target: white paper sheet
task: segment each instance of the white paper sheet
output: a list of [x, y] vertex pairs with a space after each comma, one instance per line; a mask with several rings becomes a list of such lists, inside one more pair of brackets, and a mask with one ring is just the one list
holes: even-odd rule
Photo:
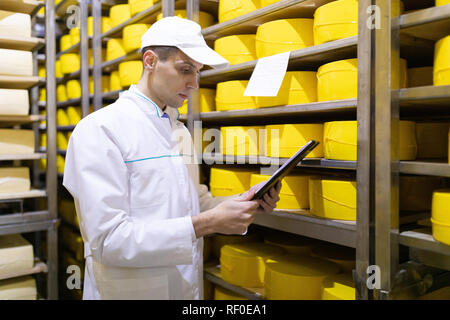
[[246, 89], [243, 96], [277, 96], [286, 72], [290, 54], [290, 52], [286, 52], [266, 57], [260, 58], [257, 62]]

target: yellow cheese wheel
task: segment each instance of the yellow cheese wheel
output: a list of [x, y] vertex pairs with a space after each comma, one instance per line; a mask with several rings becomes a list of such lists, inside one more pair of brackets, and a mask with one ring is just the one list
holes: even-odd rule
[[[69, 125], [76, 125], [81, 119], [81, 108], [77, 107], [69, 106], [66, 111], [69, 121]], [[69, 137], [66, 139], [69, 140]]]
[[284, 19], [280, 20], [276, 20], [264, 23], [257, 28], [255, 44], [257, 57], [260, 58], [284, 52], [302, 49], [313, 45], [313, 19]]
[[57, 157], [57, 173], [62, 174], [64, 173], [65, 161], [64, 157], [63, 156], [58, 154]]
[[436, 0], [436, 6], [444, 6], [442, 5], [450, 4], [450, 0]]
[[69, 74], [77, 71], [80, 70], [80, 58], [78, 54], [72, 53], [66, 53], [68, 54], [63, 54], [60, 59], [61, 63], [61, 72], [64, 74]]
[[[296, 175], [289, 175], [282, 180], [282, 187], [280, 191], [279, 197], [280, 199], [277, 203], [276, 209], [287, 209], [294, 210], [305, 209], [309, 208], [308, 183], [308, 176]], [[251, 179], [251, 187], [261, 182], [268, 180], [271, 177], [268, 175], [252, 174]]]
[[221, 153], [225, 155], [254, 156], [260, 155], [262, 156], [266, 154], [265, 146], [266, 136], [266, 129], [262, 126], [251, 126], [247, 127], [236, 126], [232, 127], [221, 127], [221, 136], [220, 145]]
[[[111, 21], [109, 17], [101, 17], [101, 32], [104, 33], [111, 29]], [[89, 16], [87, 21], [88, 31], [88, 35], [89, 37], [93, 37], [94, 31], [94, 26], [93, 17], [91, 16]]]
[[279, 247], [264, 243], [243, 243], [241, 244], [236, 244], [226, 245], [221, 248], [220, 259], [220, 271], [222, 279], [234, 285], [245, 287], [264, 287], [265, 265], [265, 260], [278, 257], [286, 253], [281, 247]]
[[399, 206], [401, 211], [430, 211], [431, 209], [432, 197], [433, 191], [442, 187], [443, 183], [442, 179], [438, 177], [412, 176], [406, 175], [401, 175], [399, 181], [399, 193], [400, 191]]
[[[357, 155], [357, 121], [334, 121], [324, 123], [324, 155], [326, 159], [356, 161]], [[415, 123], [410, 121], [399, 121], [399, 160], [413, 160], [416, 158], [417, 148], [415, 128]]]
[[425, 122], [427, 123], [418, 122], [416, 125], [417, 151], [417, 158], [423, 159], [442, 158], [446, 158], [448, 150], [448, 143], [449, 123], [437, 123]]
[[321, 143], [307, 155], [307, 158], [323, 157], [323, 124], [285, 124], [283, 125], [270, 125], [266, 126], [266, 134], [267, 138], [266, 145], [266, 154], [270, 157], [279, 157], [288, 158], [292, 156], [304, 145], [311, 140], [315, 140]]
[[[317, 87], [318, 101], [324, 101], [346, 99], [352, 99], [357, 98], [357, 79], [358, 75], [357, 68], [357, 59], [348, 59], [331, 62], [323, 65], [318, 68], [317, 75]], [[400, 59], [400, 67], [397, 67], [394, 61], [391, 65], [391, 89], [405, 88], [407, 85], [407, 63], [405, 59]]]
[[61, 132], [57, 132], [57, 148], [60, 150], [67, 150], [68, 142], [66, 136]]
[[[199, 112], [208, 112], [215, 111], [215, 104], [216, 90], [207, 88], [200, 88], [199, 91], [199, 97], [200, 101], [199, 102], [200, 108]], [[188, 112], [188, 102], [186, 99], [182, 106], [178, 109], [179, 114], [187, 114]]]
[[230, 62], [231, 65], [242, 63], [258, 59], [256, 58], [255, 42], [255, 34], [243, 34], [241, 35], [235, 35], [227, 36], [217, 39], [214, 43], [214, 50]]
[[155, 2], [156, 3], [160, 1], [148, 0], [128, 0], [128, 3], [130, 7], [130, 11], [131, 15], [132, 16], [153, 6]]
[[260, 8], [259, 0], [237, 0], [233, 1], [225, 0], [220, 0], [219, 2], [218, 15], [218, 19], [219, 23], [225, 22], [225, 21], [233, 19], [245, 14], [251, 12]]
[[419, 67], [415, 68], [408, 68], [407, 73], [408, 83], [408, 87], [429, 86], [433, 85], [433, 67]]
[[45, 88], [41, 88], [40, 90], [39, 88], [39, 102], [46, 102], [46, 90]]
[[110, 9], [110, 22], [111, 28], [115, 27], [119, 25], [127, 20], [131, 18], [130, 6], [127, 4], [120, 4], [118, 5], [112, 6]]
[[324, 279], [322, 287], [322, 291], [321, 300], [356, 300], [356, 291], [352, 275], [352, 273], [344, 273], [341, 274], [330, 276]]
[[58, 84], [56, 90], [57, 88], [57, 92], [56, 101], [59, 102], [63, 102], [67, 100], [66, 89], [65, 85], [63, 84]]
[[38, 71], [38, 76], [44, 78], [46, 77], [46, 68], [43, 66], [39, 66]]
[[65, 35], [63, 35], [60, 39], [60, 51], [64, 51], [68, 49], [72, 46], [71, 37], [71, 35], [69, 34]]
[[59, 108], [57, 111], [57, 125], [60, 126], [68, 126], [70, 123], [67, 113], [64, 110], [64, 109]]
[[213, 258], [219, 259], [220, 257], [221, 248], [225, 245], [230, 244], [248, 243], [253, 242], [262, 242], [262, 236], [260, 233], [249, 230], [246, 235], [229, 235], [217, 234], [211, 237], [211, 254]]
[[110, 75], [110, 80], [109, 87], [110, 91], [122, 90], [122, 85], [121, 87], [119, 73], [118, 71], [112, 71]]
[[215, 286], [214, 291], [214, 300], [248, 300], [248, 299], [238, 294], [219, 286]]
[[432, 215], [431, 219], [432, 225], [432, 232], [433, 236], [436, 240], [450, 246], [450, 189], [440, 189], [433, 192], [432, 203]]
[[[102, 92], [107, 92], [111, 91], [109, 89], [110, 80], [108, 76], [104, 75], [103, 75], [101, 79], [102, 79], [101, 84], [102, 88]], [[89, 92], [91, 95], [94, 94], [94, 82], [92, 77], [89, 77]]]
[[125, 51], [127, 53], [140, 48], [141, 46], [141, 39], [144, 33], [149, 29], [150, 25], [148, 24], [134, 24], [126, 26], [123, 30], [123, 47]]
[[272, 300], [321, 300], [322, 283], [325, 278], [338, 273], [339, 267], [335, 264], [326, 260], [313, 257], [298, 255], [281, 256], [277, 259], [268, 259], [266, 262], [265, 285], [267, 299]]
[[[199, 13], [199, 22], [198, 22], [202, 29], [206, 28], [214, 24], [214, 18], [211, 14], [201, 11]], [[174, 15], [175, 16], [182, 18], [187, 19], [187, 11], [185, 10], [175, 10]], [[162, 12], [157, 15], [157, 20], [159, 20], [163, 18]]]
[[[335, 40], [343, 39], [348, 37], [357, 36], [358, 32], [358, 0], [340, 0], [338, 1], [333, 1], [317, 8], [314, 14], [314, 44], [316, 45]], [[397, 16], [402, 13], [404, 7], [402, 2], [398, 0], [394, 0], [391, 5], [393, 12], [393, 16]]]
[[278, 246], [283, 248], [287, 253], [292, 254], [306, 255], [310, 255], [311, 251], [314, 247], [318, 245], [319, 241], [310, 238], [304, 237], [289, 233], [285, 232], [280, 232], [273, 230], [269, 230], [271, 231], [264, 235], [264, 242], [269, 244]]
[[289, 105], [317, 102], [317, 81], [316, 72], [306, 71], [290, 71], [286, 73], [281, 86], [276, 97], [256, 97], [256, 100], [258, 107], [265, 107]]
[[352, 180], [338, 179], [328, 179], [316, 177], [311, 177], [309, 181], [309, 189], [310, 213], [316, 216], [329, 219], [342, 220], [356, 221], [356, 181]]
[[107, 41], [106, 56], [106, 61], [108, 61], [116, 59], [125, 55], [126, 55], [126, 52], [123, 46], [123, 40], [121, 39], [111, 39]]
[[61, 66], [61, 62], [60, 60], [56, 60], [55, 67], [55, 76], [56, 78], [60, 78], [64, 76], [64, 74], [62, 72]]
[[340, 266], [340, 272], [347, 273], [351, 273], [356, 267], [356, 254], [355, 249], [338, 245], [332, 243], [328, 243], [317, 246], [311, 250], [311, 255], [313, 256], [325, 259], [335, 263]]
[[281, 0], [260, 0], [260, 6], [262, 7], [267, 6], [269, 5], [277, 2]]
[[256, 102], [256, 98], [252, 96], [244, 96], [245, 90], [249, 82], [245, 80], [233, 80], [231, 81], [221, 82], [217, 84], [216, 99], [215, 99], [217, 111], [235, 110], [248, 109], [254, 109], [258, 107]]
[[213, 196], [229, 196], [242, 193], [246, 191], [250, 188], [250, 182], [251, 174], [255, 172], [249, 170], [233, 168], [234, 169], [211, 168], [210, 181], [210, 191]]
[[127, 87], [131, 85], [132, 84], [136, 84], [139, 80], [143, 71], [143, 66], [142, 61], [138, 60], [139, 61], [129, 61], [123, 62], [119, 64], [119, 69], [120, 85], [123, 87]]
[[70, 29], [69, 33], [70, 37], [71, 46], [78, 44], [80, 41], [80, 29], [79, 27], [75, 27], [71, 29]]
[[439, 40], [435, 45], [434, 60], [433, 78], [433, 82], [435, 86], [450, 85], [450, 35], [449, 35]]
[[75, 79], [73, 79], [66, 82], [66, 90], [67, 98], [70, 99], [76, 99], [81, 97], [81, 88], [80, 81]]

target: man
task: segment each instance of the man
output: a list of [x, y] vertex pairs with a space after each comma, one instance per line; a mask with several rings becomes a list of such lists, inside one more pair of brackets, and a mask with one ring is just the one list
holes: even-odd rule
[[208, 47], [201, 34], [200, 26], [195, 22], [175, 17], [168, 17], [157, 22], [142, 36], [143, 73], [139, 83], [123, 93], [116, 102], [88, 116], [79, 122], [70, 139], [66, 157], [65, 174], [63, 184], [74, 198], [85, 248], [86, 267], [83, 299], [203, 299], [202, 236], [213, 233], [243, 234], [251, 222], [258, 207], [270, 212], [276, 205], [281, 184], [273, 188], [264, 200], [250, 201], [255, 191], [251, 190], [243, 194], [227, 198], [212, 198], [205, 185], [198, 185], [198, 165], [188, 161], [192, 155], [182, 154], [174, 137], [182, 134], [192, 143], [189, 133], [182, 123], [177, 120], [178, 114], [177, 110], [192, 91], [198, 89], [197, 76], [204, 63], [214, 67], [227, 66], [227, 61]]

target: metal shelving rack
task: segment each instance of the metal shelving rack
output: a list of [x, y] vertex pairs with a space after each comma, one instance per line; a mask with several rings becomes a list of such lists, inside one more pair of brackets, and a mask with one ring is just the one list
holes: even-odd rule
[[[37, 86], [46, 84], [47, 92], [47, 142], [48, 148], [46, 153], [35, 152], [29, 155], [0, 155], [0, 161], [16, 161], [34, 160], [47, 159], [47, 165], [46, 180], [44, 189], [33, 189], [29, 192], [12, 194], [2, 194], [1, 200], [16, 200], [47, 198], [47, 209], [4, 215], [0, 216], [0, 235], [46, 231], [47, 238], [47, 262], [36, 259], [34, 267], [27, 272], [19, 274], [11, 274], [7, 278], [40, 273], [47, 273], [47, 299], [58, 299], [57, 282], [57, 227], [59, 222], [57, 218], [56, 185], [56, 123], [55, 118], [56, 114], [54, 69], [55, 45], [55, 34], [53, 26], [54, 6], [52, 1], [46, 2], [45, 40], [36, 37], [26, 38], [0, 36], [0, 46], [4, 48], [33, 51], [34, 63], [34, 74], [37, 74], [38, 55], [37, 51], [45, 46], [46, 66], [46, 79], [36, 76], [26, 77], [0, 76], [0, 88], [30, 89], [31, 116], [0, 116], [0, 122], [2, 126], [12, 126], [17, 127], [24, 124], [32, 124], [35, 134], [38, 134], [36, 127], [43, 117], [38, 115], [39, 109], [37, 102]], [[24, 13], [34, 16], [43, 4], [39, 1], [31, 0], [1, 0], [0, 9], [10, 11]], [[33, 178], [33, 185], [37, 182]]]
[[[372, 84], [374, 99], [372, 112], [373, 122], [372, 145], [375, 149], [374, 160], [374, 188], [373, 209], [375, 214], [374, 225], [374, 262], [381, 268], [381, 288], [375, 291], [375, 296], [380, 299], [393, 299], [394, 278], [400, 268], [398, 256], [400, 245], [408, 248], [410, 259], [424, 265], [450, 272], [450, 246], [440, 243], [433, 238], [430, 229], [401, 230], [398, 221], [399, 214], [398, 205], [398, 176], [405, 173], [417, 175], [449, 177], [450, 167], [449, 162], [415, 161], [398, 161], [397, 155], [390, 150], [392, 145], [397, 145], [398, 120], [416, 118], [434, 120], [449, 121], [450, 86], [425, 86], [391, 91], [389, 85], [391, 56], [394, 61], [405, 54], [399, 44], [406, 36], [426, 42], [432, 50], [435, 41], [450, 34], [450, 5], [435, 7], [433, 1], [425, 1], [426, 8], [420, 8], [416, 11], [404, 14], [397, 18], [389, 19], [390, 2], [376, 0], [376, 5], [380, 7], [382, 28], [374, 30], [375, 52], [374, 56], [375, 62], [372, 71], [376, 85]], [[450, 278], [447, 272], [442, 283], [436, 283], [437, 286], [450, 285]], [[410, 0], [404, 3], [413, 6], [424, 4], [418, 1]]]

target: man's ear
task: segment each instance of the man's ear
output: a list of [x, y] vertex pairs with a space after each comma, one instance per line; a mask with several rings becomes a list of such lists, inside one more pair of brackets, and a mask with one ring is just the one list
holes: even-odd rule
[[143, 59], [143, 65], [144, 69], [146, 69], [151, 72], [152, 71], [153, 71], [157, 60], [157, 56], [155, 52], [151, 50], [147, 50], [144, 54]]

